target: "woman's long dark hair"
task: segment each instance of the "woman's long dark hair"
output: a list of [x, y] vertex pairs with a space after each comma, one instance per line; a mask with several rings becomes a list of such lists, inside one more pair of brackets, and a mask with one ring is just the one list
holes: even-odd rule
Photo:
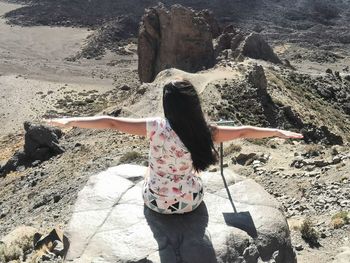
[[186, 80], [175, 80], [166, 84], [163, 89], [163, 105], [165, 117], [169, 122], [171, 127], [179, 137], [191, 154], [193, 165], [196, 171], [203, 171], [210, 165], [216, 163], [217, 159], [217, 152], [213, 144], [212, 134], [210, 128], [204, 118], [198, 95], [192, 84]]

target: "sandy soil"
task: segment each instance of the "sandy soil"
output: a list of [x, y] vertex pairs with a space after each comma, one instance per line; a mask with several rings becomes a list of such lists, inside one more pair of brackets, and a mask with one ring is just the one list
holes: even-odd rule
[[[39, 121], [46, 112], [53, 108], [53, 102], [62, 98], [71, 91], [80, 92], [87, 92], [95, 90], [102, 94], [115, 88], [115, 82], [120, 82], [134, 76], [133, 72], [136, 68], [136, 60], [133, 56], [124, 57], [109, 53], [100, 60], [82, 60], [75, 62], [66, 61], [66, 58], [78, 52], [85, 39], [90, 33], [87, 29], [75, 28], [41, 26], [29, 27], [11, 26], [1, 17], [0, 22], [0, 120], [2, 124], [0, 130], [0, 136], [21, 131], [23, 120]], [[20, 7], [17, 5], [0, 2], [0, 16], [9, 11]], [[124, 61], [115, 66], [107, 66], [109, 61]]]

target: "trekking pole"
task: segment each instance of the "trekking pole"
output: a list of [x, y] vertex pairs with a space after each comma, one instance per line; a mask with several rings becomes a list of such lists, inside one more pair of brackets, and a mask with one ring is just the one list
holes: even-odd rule
[[[237, 211], [234, 205], [233, 200], [228, 187], [223, 171], [223, 142], [220, 142], [220, 173], [224, 183], [225, 188], [227, 192], [227, 194], [232, 206], [235, 213], [237, 213]], [[216, 124], [221, 125], [232, 125], [235, 123], [232, 121], [224, 121], [220, 120], [219, 122], [216, 122]]]

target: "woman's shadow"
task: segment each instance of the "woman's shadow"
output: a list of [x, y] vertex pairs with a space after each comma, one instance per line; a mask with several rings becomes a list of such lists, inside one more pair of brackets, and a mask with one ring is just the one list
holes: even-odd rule
[[209, 217], [206, 205], [203, 201], [198, 208], [190, 213], [181, 215], [168, 215], [157, 213], [145, 206], [144, 209], [144, 214], [149, 226], [153, 233], [155, 239], [157, 240], [159, 248], [159, 255], [161, 262], [168, 263], [213, 263], [217, 262], [215, 252], [208, 232], [206, 232]]

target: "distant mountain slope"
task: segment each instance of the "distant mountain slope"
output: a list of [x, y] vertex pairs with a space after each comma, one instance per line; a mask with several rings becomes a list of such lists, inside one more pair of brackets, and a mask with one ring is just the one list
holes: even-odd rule
[[[350, 1], [342, 0], [298, 0], [294, 1], [282, 0], [252, 0], [248, 1], [240, 0], [207, 0], [203, 1], [195, 0], [163, 0], [164, 4], [169, 5], [177, 3], [197, 9], [211, 9], [222, 24], [233, 23], [240, 27], [251, 30], [260, 31], [270, 39], [298, 41], [310, 44], [323, 45], [337, 44], [335, 45], [350, 44], [350, 28], [346, 25], [350, 24]], [[13, 2], [27, 4], [26, 6], [10, 12], [5, 15], [10, 23], [24, 25], [53, 25], [97, 27], [122, 15], [134, 16], [138, 20], [142, 15], [145, 8], [156, 5], [159, 0], [121, 0], [117, 1], [109, 0], [73, 0], [36, 0], [32, 1], [26, 0], [9, 0]]]

